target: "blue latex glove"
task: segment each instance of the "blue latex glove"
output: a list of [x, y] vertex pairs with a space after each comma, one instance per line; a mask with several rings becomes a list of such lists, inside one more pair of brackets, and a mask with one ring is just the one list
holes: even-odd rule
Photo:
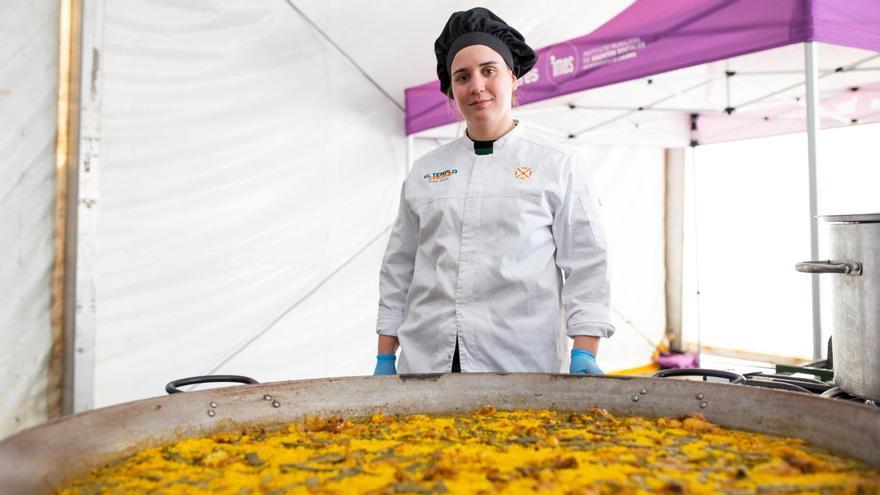
[[395, 365], [396, 359], [396, 354], [378, 354], [376, 366], [373, 374], [374, 376], [383, 375], [396, 375], [396, 369]]
[[605, 374], [598, 366], [595, 360], [595, 356], [592, 352], [580, 349], [572, 349], [571, 353], [570, 374], [603, 375]]

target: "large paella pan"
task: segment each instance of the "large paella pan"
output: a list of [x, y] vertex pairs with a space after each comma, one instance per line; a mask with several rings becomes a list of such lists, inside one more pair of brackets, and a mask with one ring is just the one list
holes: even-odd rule
[[470, 413], [488, 404], [500, 410], [527, 408], [577, 412], [600, 408], [619, 416], [678, 417], [700, 413], [709, 421], [727, 427], [799, 438], [841, 455], [860, 460], [875, 468], [880, 467], [880, 411], [869, 406], [786, 392], [715, 383], [628, 377], [594, 377], [535, 374], [457, 374], [339, 378], [284, 382], [213, 389], [127, 403], [58, 420], [21, 433], [0, 442], [0, 484], [6, 493], [55, 493], [72, 479], [88, 474], [90, 470], [138, 450], [190, 437], [297, 421], [309, 416], [365, 417], [375, 413], [396, 414]]

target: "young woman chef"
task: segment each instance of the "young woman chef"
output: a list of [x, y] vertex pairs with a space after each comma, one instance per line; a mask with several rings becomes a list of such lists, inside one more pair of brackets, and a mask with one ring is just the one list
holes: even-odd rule
[[[512, 102], [518, 79], [532, 68], [538, 59], [521, 34], [487, 9], [477, 8], [452, 14], [435, 45], [441, 90], [453, 101], [467, 125], [466, 135], [418, 159], [403, 185], [398, 213], [381, 268], [377, 332], [379, 336], [376, 374], [458, 372], [559, 372], [562, 363], [558, 351], [560, 317], [564, 315], [565, 332], [573, 339], [570, 373], [603, 374], [595, 360], [600, 337], [610, 337], [614, 331], [609, 318], [609, 288], [605, 238], [599, 222], [596, 202], [587, 188], [582, 163], [561, 145], [540, 137], [512, 118]], [[395, 350], [401, 347], [400, 364], [395, 368]]]

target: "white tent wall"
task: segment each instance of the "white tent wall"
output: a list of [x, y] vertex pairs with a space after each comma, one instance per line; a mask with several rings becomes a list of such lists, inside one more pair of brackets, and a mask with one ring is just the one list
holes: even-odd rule
[[[694, 153], [696, 175], [692, 164], [686, 194], [694, 196], [690, 205], [696, 212], [693, 234], [696, 240], [696, 276], [699, 283], [699, 310], [702, 345], [718, 348], [806, 358], [812, 355], [812, 329], [810, 307], [810, 277], [794, 271], [794, 263], [810, 259], [810, 249], [806, 162], [806, 138], [804, 134], [697, 147]], [[777, 153], [780, 146], [790, 151], [787, 156]]]
[[53, 221], [55, 198], [56, 103], [58, 98], [59, 2], [52, 0], [27, 1], [0, 0], [0, 141], [0, 285], [0, 405], [0, 438], [46, 420], [48, 364], [52, 336], [50, 322], [50, 287], [53, 262]]
[[[811, 358], [812, 349], [809, 276], [795, 271], [794, 264], [810, 257], [808, 207], [806, 134], [789, 135], [698, 147], [690, 152], [686, 187], [685, 296], [685, 340], [695, 343], [700, 339], [703, 346], [778, 356]], [[865, 152], [865, 143], [874, 143], [880, 136], [880, 124], [822, 130], [818, 153], [818, 194], [820, 215], [872, 213], [880, 212], [880, 197], [875, 190], [880, 177], [876, 154]], [[822, 309], [823, 346], [831, 330], [830, 293], [823, 286]], [[824, 237], [820, 229], [820, 258]]]
[[602, 206], [602, 217], [608, 238], [609, 262], [611, 277], [611, 290], [612, 321], [617, 330], [615, 334], [601, 343], [598, 362], [607, 373], [641, 367], [651, 363], [652, 355], [663, 338], [666, 328], [665, 285], [665, 173], [664, 152], [663, 148], [647, 147], [601, 146], [581, 145], [578, 150], [585, 160], [592, 190], [598, 197]]
[[371, 373], [374, 360], [378, 271], [406, 167], [402, 111], [370, 83], [359, 70], [284, 1], [270, 0], [242, 2], [204, 1], [196, 4], [171, 1], [126, 0], [105, 3], [104, 82], [98, 248], [95, 404], [99, 406], [161, 394], [165, 383], [175, 378], [212, 373], [245, 374], [262, 381]]

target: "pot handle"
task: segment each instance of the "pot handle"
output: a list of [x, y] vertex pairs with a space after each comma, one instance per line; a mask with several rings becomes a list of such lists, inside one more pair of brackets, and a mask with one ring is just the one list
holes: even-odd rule
[[249, 377], [237, 375], [206, 375], [204, 376], [198, 376], [183, 378], [171, 381], [166, 385], [165, 389], [168, 394], [172, 394], [184, 392], [178, 388], [183, 386], [207, 383], [216, 383], [229, 382], [247, 384], [257, 384], [259, 382]]
[[857, 276], [862, 274], [862, 264], [858, 262], [823, 260], [825, 261], [808, 261], [797, 263], [794, 268], [800, 272], [813, 274], [832, 273], [844, 274]]
[[737, 373], [721, 370], [693, 368], [683, 368], [681, 369], [666, 369], [657, 372], [651, 376], [660, 378], [682, 376], [702, 376], [705, 380], [708, 376], [719, 378], [723, 378], [734, 384], [743, 384], [747, 379], [742, 375]]

